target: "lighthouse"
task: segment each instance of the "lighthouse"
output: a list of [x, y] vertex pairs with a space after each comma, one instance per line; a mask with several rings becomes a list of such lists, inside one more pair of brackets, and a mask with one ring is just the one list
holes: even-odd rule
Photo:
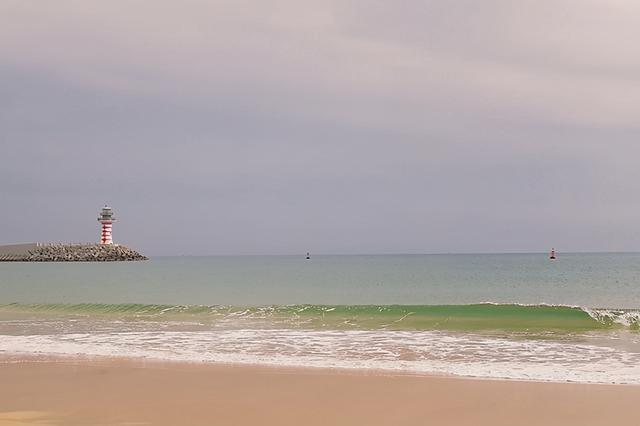
[[112, 225], [116, 220], [113, 216], [113, 211], [109, 206], [105, 205], [102, 209], [100, 215], [97, 220], [101, 223], [101, 231], [100, 244], [107, 245], [113, 245], [112, 234]]

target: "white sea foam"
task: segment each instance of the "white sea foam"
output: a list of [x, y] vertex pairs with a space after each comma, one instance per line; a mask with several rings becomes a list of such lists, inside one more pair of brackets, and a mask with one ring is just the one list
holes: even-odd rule
[[636, 327], [640, 326], [640, 311], [605, 309], [598, 309], [580, 308], [600, 323], [605, 323], [618, 324], [627, 327]]
[[265, 329], [259, 330], [153, 331], [62, 333], [39, 335], [0, 335], [0, 353], [12, 354], [130, 357], [193, 362], [215, 362], [291, 366], [369, 369], [490, 378], [500, 378], [565, 382], [640, 384], [640, 352], [591, 343], [587, 340], [560, 341], [512, 338], [468, 333], [460, 334], [431, 331], [401, 331], [317, 330]]

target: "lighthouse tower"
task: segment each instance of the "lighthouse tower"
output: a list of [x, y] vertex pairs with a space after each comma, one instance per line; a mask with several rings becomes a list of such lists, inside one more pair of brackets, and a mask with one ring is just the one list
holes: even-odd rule
[[112, 225], [116, 220], [113, 216], [113, 211], [109, 206], [105, 205], [102, 209], [100, 215], [97, 220], [101, 223], [101, 233], [100, 244], [113, 245], [112, 234]]

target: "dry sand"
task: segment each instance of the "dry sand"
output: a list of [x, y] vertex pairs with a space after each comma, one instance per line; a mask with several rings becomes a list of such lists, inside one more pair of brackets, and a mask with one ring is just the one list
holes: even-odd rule
[[618, 386], [541, 383], [414, 376], [392, 376], [374, 372], [364, 373], [347, 371], [166, 363], [144, 363], [140, 361], [84, 360], [32, 361], [0, 364], [0, 425], [167, 425], [178, 426], [201, 425], [462, 425], [594, 425], [621, 424], [640, 425], [640, 386]]

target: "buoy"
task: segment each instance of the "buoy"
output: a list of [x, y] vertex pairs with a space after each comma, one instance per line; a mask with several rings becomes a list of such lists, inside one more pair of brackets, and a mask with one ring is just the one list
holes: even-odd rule
[[310, 254], [311, 253], [307, 252], [306, 259], [309, 260], [310, 258]]
[[551, 260], [555, 260], [556, 259], [556, 255], [555, 250], [553, 247], [550, 253], [549, 259]]

